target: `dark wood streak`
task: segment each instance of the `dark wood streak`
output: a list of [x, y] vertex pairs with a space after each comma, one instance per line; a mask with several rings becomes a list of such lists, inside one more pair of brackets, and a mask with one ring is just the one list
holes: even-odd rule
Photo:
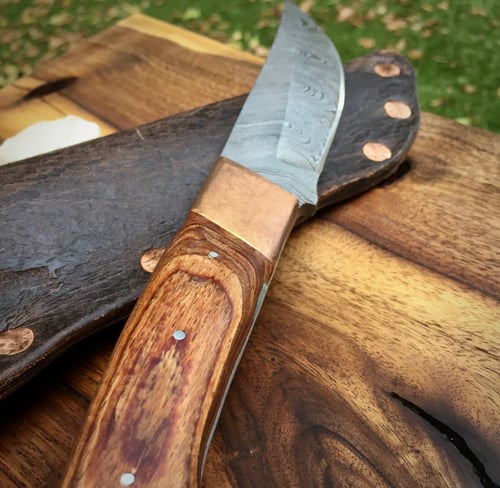
[[53, 93], [61, 91], [70, 86], [79, 79], [75, 76], [71, 76], [51, 81], [31, 90], [22, 97], [21, 101], [27, 101], [31, 100], [35, 98], [40, 98]]
[[450, 427], [436, 418], [414, 403], [402, 397], [394, 392], [389, 394], [407, 408], [431, 424], [436, 429], [444, 435], [472, 465], [482, 485], [486, 488], [499, 488], [500, 484], [494, 482], [487, 472], [484, 465], [478, 457], [469, 446], [464, 438], [460, 434]]

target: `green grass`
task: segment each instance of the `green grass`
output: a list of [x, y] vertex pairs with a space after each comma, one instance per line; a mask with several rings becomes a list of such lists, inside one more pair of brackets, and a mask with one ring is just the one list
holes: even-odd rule
[[[500, 0], [395, 0], [391, 1], [369, 0], [305, 0], [302, 4], [331, 37], [345, 61], [377, 49], [393, 48], [407, 56], [416, 68], [422, 110], [434, 112], [464, 123], [500, 132]], [[96, 33], [129, 14], [139, 11], [250, 51], [264, 54], [271, 43], [279, 22], [280, 2], [275, 0], [235, 0], [228, 2], [217, 0], [188, 1], [140, 0], [126, 2], [114, 0], [0, 0], [0, 87], [30, 72], [36, 63], [59, 54], [82, 38]]]

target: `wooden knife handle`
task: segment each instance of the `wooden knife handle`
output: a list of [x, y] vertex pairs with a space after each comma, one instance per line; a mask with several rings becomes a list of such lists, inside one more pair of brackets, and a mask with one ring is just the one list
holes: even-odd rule
[[[216, 169], [183, 226], [162, 258], [134, 309], [117, 344], [111, 362], [91, 409], [62, 486], [99, 487], [182, 487], [199, 485], [206, 451], [225, 395], [257, 314], [272, 274], [278, 255], [269, 256], [269, 240], [255, 246], [247, 242], [255, 240], [261, 226], [267, 227], [260, 219], [269, 220], [263, 212], [251, 205], [256, 180], [270, 199], [280, 197], [273, 192], [282, 190], [236, 165], [222, 161]], [[278, 246], [282, 246], [296, 218], [296, 199], [287, 197], [281, 226], [274, 229]], [[213, 213], [212, 205], [226, 204], [233, 199], [233, 206], [215, 218], [224, 222], [223, 227], [201, 213]], [[227, 230], [227, 223], [245, 207], [246, 211], [235, 229]], [[247, 234], [243, 238], [234, 234], [236, 229]], [[250, 200], [240, 196], [243, 188]]]

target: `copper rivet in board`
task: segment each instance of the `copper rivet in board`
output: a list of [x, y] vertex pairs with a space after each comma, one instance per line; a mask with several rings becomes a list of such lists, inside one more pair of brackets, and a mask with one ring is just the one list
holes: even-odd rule
[[384, 104], [384, 109], [388, 116], [399, 119], [406, 119], [410, 117], [412, 112], [410, 107], [406, 103], [402, 102], [393, 101], [389, 101]]
[[381, 143], [373, 142], [368, 142], [363, 146], [362, 150], [364, 155], [369, 159], [376, 162], [381, 162], [391, 158], [392, 154], [391, 150], [388, 147]]
[[34, 339], [34, 333], [31, 329], [24, 327], [18, 327], [20, 328], [10, 329], [0, 333], [0, 355], [15, 355], [24, 351], [30, 347]]
[[382, 77], [394, 77], [399, 75], [401, 71], [399, 66], [395, 64], [389, 63], [377, 63], [374, 68], [375, 73]]
[[165, 250], [165, 248], [152, 248], [147, 251], [142, 255], [140, 260], [140, 264], [143, 270], [149, 273], [153, 272]]

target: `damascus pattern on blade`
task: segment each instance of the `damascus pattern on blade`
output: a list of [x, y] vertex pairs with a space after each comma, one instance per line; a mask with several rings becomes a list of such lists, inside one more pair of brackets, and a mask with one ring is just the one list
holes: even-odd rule
[[344, 75], [341, 60], [331, 41], [313, 21], [292, 3], [287, 0], [280, 26], [266, 63], [245, 103], [221, 155], [258, 173], [296, 196], [301, 206], [306, 204], [315, 206], [317, 202], [317, 183], [340, 118], [344, 100]]

